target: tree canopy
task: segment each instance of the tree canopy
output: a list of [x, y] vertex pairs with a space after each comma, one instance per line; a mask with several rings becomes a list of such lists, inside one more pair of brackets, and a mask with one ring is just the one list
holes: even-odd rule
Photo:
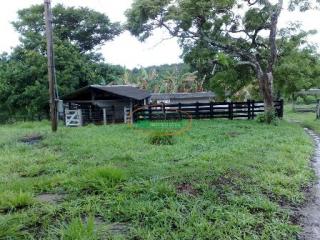
[[[284, 0], [273, 1], [265, 0], [201, 0], [197, 1], [189, 0], [163, 0], [159, 1], [147, 0], [135, 0], [131, 8], [126, 13], [128, 21], [127, 27], [133, 35], [137, 36], [140, 40], [144, 40], [149, 37], [156, 28], [165, 28], [173, 36], [179, 38], [181, 46], [185, 49], [193, 49], [199, 46], [203, 46], [215, 54], [223, 54], [235, 60], [238, 65], [246, 65], [251, 67], [255, 74], [259, 82], [259, 87], [261, 95], [265, 102], [267, 112], [273, 111], [273, 77], [275, 65], [278, 57], [277, 35], [278, 33], [278, 21], [284, 6]], [[312, 7], [312, 1], [305, 0], [301, 1], [293, 0], [289, 1], [288, 10], [294, 10], [297, 8], [302, 11], [306, 11]]]
[[[108, 17], [101, 13], [85, 8], [67, 8], [62, 5], [58, 5], [53, 8], [54, 17], [53, 21], [54, 27], [54, 45], [56, 68], [56, 73], [58, 85], [58, 92], [62, 95], [81, 87], [91, 84], [97, 83], [107, 83], [121, 78], [124, 72], [123, 68], [119, 66], [113, 66], [106, 64], [101, 56], [95, 49], [105, 42], [111, 40], [121, 32], [121, 26], [117, 23], [111, 23]], [[48, 89], [46, 52], [45, 25], [43, 13], [44, 9], [42, 5], [36, 5], [29, 8], [18, 11], [18, 20], [12, 23], [21, 36], [19, 46], [13, 49], [12, 54], [2, 54], [0, 61], [0, 108], [11, 116], [18, 114], [31, 117], [35, 115], [43, 114], [48, 112]]]
[[[78, 47], [82, 53], [94, 50], [96, 46], [100, 46], [107, 41], [113, 40], [113, 38], [121, 33], [122, 29], [120, 23], [112, 23], [107, 16], [102, 13], [83, 7], [78, 8], [72, 7], [65, 7], [59, 3], [52, 9], [53, 15], [53, 20], [54, 36], [61, 41], [67, 41]], [[45, 32], [44, 11], [44, 5], [33, 5], [35, 6], [18, 11], [18, 20], [12, 23], [17, 31], [21, 34], [21, 41], [28, 46], [30, 45], [36, 47], [40, 44]], [[30, 42], [31, 39], [39, 41], [33, 42], [35, 41]]]

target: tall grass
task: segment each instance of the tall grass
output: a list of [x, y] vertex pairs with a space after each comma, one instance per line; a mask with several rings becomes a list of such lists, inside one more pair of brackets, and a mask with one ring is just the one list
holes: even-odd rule
[[[129, 128], [125, 125], [113, 125], [101, 127], [91, 126], [80, 128], [60, 128], [57, 134], [51, 134], [49, 125], [32, 123], [15, 124], [7, 126], [0, 126], [0, 207], [3, 211], [0, 215], [0, 239], [102, 239], [107, 236], [107, 239], [295, 239], [300, 229], [293, 220], [293, 210], [306, 199], [302, 189], [308, 186], [315, 176], [309, 166], [309, 158], [313, 150], [311, 141], [300, 126], [282, 121], [276, 126], [265, 125], [252, 121], [195, 120], [191, 130], [180, 136], [176, 136], [174, 144], [167, 144], [154, 145], [149, 143], [149, 136], [141, 131]], [[37, 132], [44, 137], [42, 141], [32, 146], [18, 140], [23, 137]], [[63, 194], [63, 200], [55, 202], [45, 202], [36, 200], [39, 194]], [[92, 216], [89, 220], [85, 216]]]

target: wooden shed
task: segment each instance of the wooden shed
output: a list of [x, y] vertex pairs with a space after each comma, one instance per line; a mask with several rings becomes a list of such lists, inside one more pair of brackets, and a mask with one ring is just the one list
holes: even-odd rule
[[133, 109], [136, 107], [144, 105], [148, 103], [151, 95], [147, 92], [133, 86], [123, 85], [91, 85], [80, 89], [67, 95], [62, 98], [65, 108], [65, 122], [67, 126], [80, 126], [92, 123], [95, 124], [102, 124], [126, 122], [132, 121], [131, 117]]

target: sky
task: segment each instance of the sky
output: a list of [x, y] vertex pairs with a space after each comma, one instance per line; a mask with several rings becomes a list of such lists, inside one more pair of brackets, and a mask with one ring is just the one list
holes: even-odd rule
[[[155, 65], [168, 64], [182, 62], [181, 57], [181, 51], [176, 39], [169, 39], [168, 33], [164, 30], [157, 30], [152, 37], [145, 42], [141, 43], [135, 37], [131, 36], [129, 32], [125, 32], [116, 38], [111, 42], [106, 43], [100, 50], [108, 63], [124, 66], [130, 69], [141, 66], [145, 67]], [[0, 9], [0, 52], [9, 51], [19, 43], [19, 36], [12, 27], [11, 22], [17, 18], [16, 12], [20, 9], [28, 7], [34, 4], [42, 4], [43, 0], [9, 0]], [[134, 0], [52, 0], [53, 5], [61, 3], [67, 6], [83, 6], [91, 8], [104, 13], [113, 21], [125, 22], [126, 19], [124, 15], [125, 10], [129, 8]], [[281, 14], [280, 27], [286, 26], [290, 22], [301, 21], [305, 30], [309, 30], [313, 29], [318, 30], [318, 33], [308, 39], [314, 43], [320, 44], [320, 12], [312, 11], [305, 13], [290, 13], [286, 11]]]

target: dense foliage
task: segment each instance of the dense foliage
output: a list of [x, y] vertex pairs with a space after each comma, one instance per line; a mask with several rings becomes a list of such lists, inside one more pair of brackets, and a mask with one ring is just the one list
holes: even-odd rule
[[[58, 92], [62, 95], [89, 84], [98, 83], [105, 83], [120, 79], [123, 74], [123, 69], [118, 66], [113, 66], [106, 64], [101, 56], [95, 49], [106, 41], [111, 40], [122, 31], [119, 23], [111, 23], [105, 15], [86, 8], [67, 8], [62, 5], [58, 5], [53, 8], [54, 17], [53, 21], [54, 29], [54, 44]], [[0, 58], [0, 111], [5, 114], [4, 119], [18, 114], [29, 118], [48, 113], [48, 93], [47, 66], [44, 16], [43, 15], [44, 10], [42, 5], [36, 5], [29, 8], [18, 11], [18, 20], [12, 24], [21, 36], [19, 46], [13, 49], [12, 54], [2, 54]]]
[[197, 76], [196, 72], [190, 72], [191, 68], [186, 64], [174, 64], [170, 65], [153, 66], [144, 68], [135, 68], [132, 70], [126, 70], [126, 71], [121, 81], [115, 83], [128, 84], [133, 84], [138, 86], [151, 92], [160, 93], [188, 92], [203, 91], [203, 81]]
[[[246, 51], [258, 58], [262, 70], [267, 69], [269, 53], [268, 39], [258, 34], [264, 29], [261, 25], [270, 23], [270, 12], [274, 6], [268, 5], [268, 1], [243, 1], [237, 8], [233, 8], [238, 1], [196, 1], [184, 0], [175, 5], [165, 1], [136, 0], [127, 14], [128, 18], [127, 28], [142, 40], [148, 37], [154, 28], [161, 27], [167, 28], [171, 34], [178, 37], [183, 50], [184, 64], [163, 65], [129, 70], [122, 67], [107, 64], [98, 51], [99, 47], [122, 32], [123, 28], [119, 23], [112, 23], [106, 15], [86, 8], [76, 8], [57, 5], [53, 8], [54, 44], [58, 90], [60, 96], [89, 84], [134, 84], [151, 92], [190, 92], [208, 90], [214, 91], [220, 100], [231, 99], [242, 100], [247, 98], [256, 99], [261, 98], [261, 83]], [[20, 44], [9, 54], [3, 52], [0, 56], [0, 121], [20, 114], [26, 118], [39, 117], [48, 114], [48, 91], [45, 29], [42, 5], [36, 5], [29, 8], [18, 11], [18, 19], [12, 24], [20, 34]], [[276, 38], [277, 52], [277, 62], [272, 68], [274, 79], [274, 97], [291, 97], [293, 93], [302, 89], [320, 88], [320, 62], [316, 47], [307, 43], [307, 37], [315, 32], [303, 32], [298, 24], [292, 24], [287, 28], [279, 30]], [[298, 1], [289, 6], [292, 8], [297, 5], [304, 10], [310, 6], [307, 1]], [[248, 3], [250, 7], [245, 16], [236, 17]], [[242, 49], [246, 55], [237, 54], [229, 47]], [[244, 27], [245, 31], [240, 30]]]
[[[261, 1], [225, 0], [201, 0], [197, 1], [189, 0], [178, 0], [174, 1], [168, 0], [161, 1], [143, 0], [135, 0], [131, 8], [126, 13], [128, 21], [127, 26], [131, 33], [143, 41], [151, 35], [156, 28], [164, 28], [173, 36], [179, 38], [182, 48], [194, 58], [196, 54], [197, 62], [214, 63], [219, 55], [225, 55], [224, 58], [230, 59], [238, 65], [245, 65], [252, 69], [258, 82], [260, 93], [265, 103], [266, 111], [273, 111], [273, 102], [274, 94], [273, 90], [274, 72], [279, 51], [277, 39], [278, 33], [278, 23], [281, 13], [285, 7], [284, 0], [273, 1], [265, 0]], [[291, 10], [298, 8], [302, 11], [306, 11], [312, 7], [312, 0], [296, 1], [289, 1], [288, 9]], [[209, 50], [208, 54], [205, 50]]]

